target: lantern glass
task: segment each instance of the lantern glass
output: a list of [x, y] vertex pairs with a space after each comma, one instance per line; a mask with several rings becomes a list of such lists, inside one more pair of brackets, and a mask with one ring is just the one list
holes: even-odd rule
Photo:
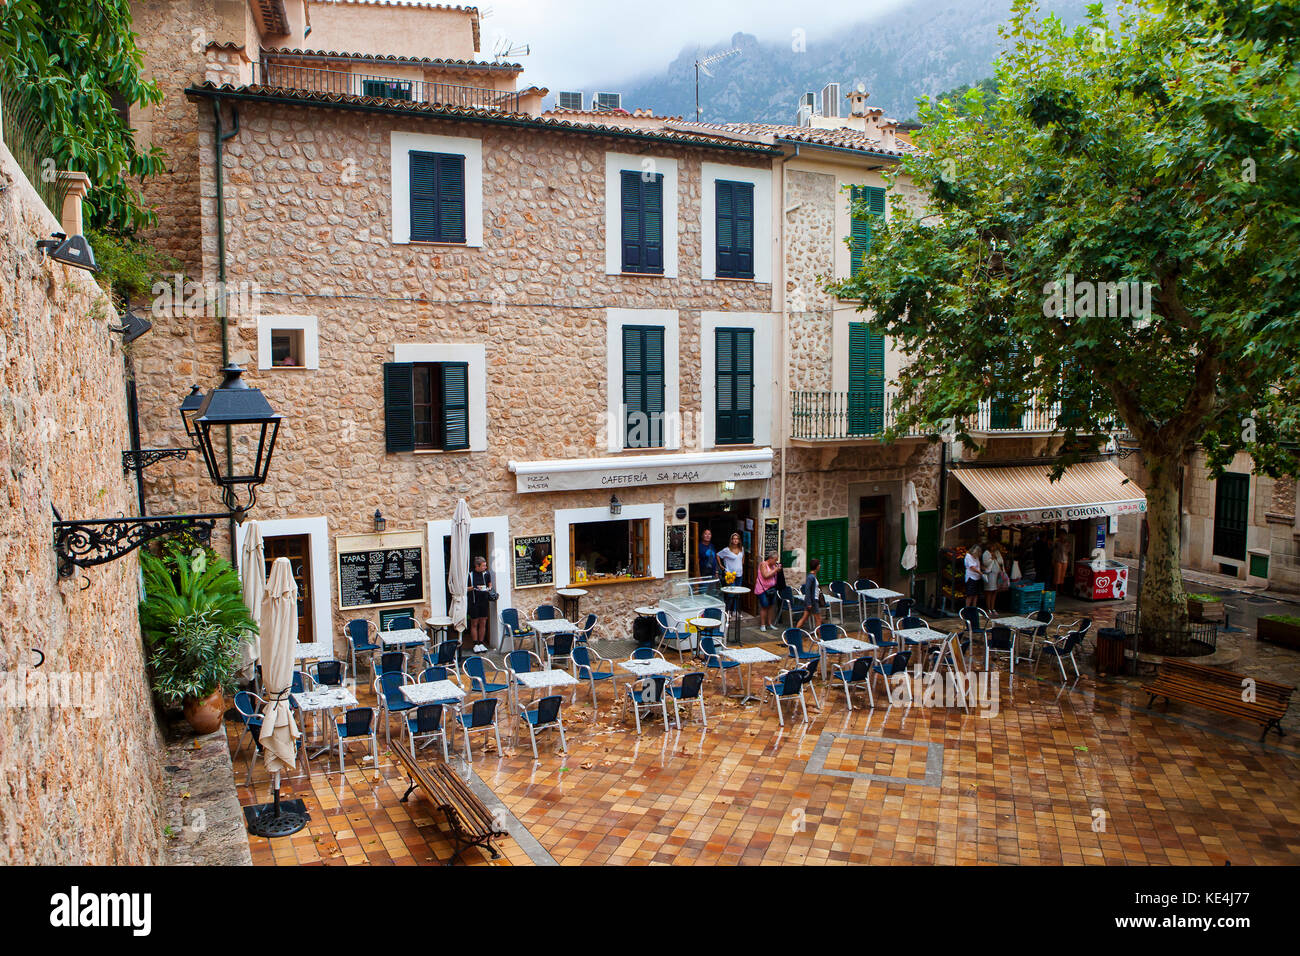
[[202, 405], [205, 397], [199, 385], [193, 385], [190, 392], [184, 399], [179, 407], [179, 412], [183, 422], [185, 433], [192, 443], [197, 445], [198, 433], [193, 421], [198, 411]]
[[[206, 396], [194, 419], [200, 449], [210, 477], [222, 490], [222, 500], [230, 510], [244, 511], [255, 502], [256, 488], [266, 480], [282, 417], [274, 411], [259, 389], [251, 388], [242, 379], [243, 369], [233, 364], [225, 367], [223, 383]], [[247, 504], [240, 504], [239, 490], [242, 486], [247, 488]]]

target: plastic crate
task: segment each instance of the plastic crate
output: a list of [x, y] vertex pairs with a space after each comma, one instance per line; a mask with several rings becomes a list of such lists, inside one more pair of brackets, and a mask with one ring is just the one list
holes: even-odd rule
[[1041, 611], [1054, 612], [1056, 604], [1056, 591], [1044, 591], [1042, 594], [1041, 607]]
[[1037, 587], [1012, 589], [1010, 596], [1011, 609], [1014, 614], [1025, 615], [1040, 610], [1042, 605], [1043, 592], [1041, 592], [1041, 585]]

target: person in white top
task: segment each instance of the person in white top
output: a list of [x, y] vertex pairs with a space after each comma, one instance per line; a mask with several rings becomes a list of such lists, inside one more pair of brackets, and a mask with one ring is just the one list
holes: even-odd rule
[[[735, 577], [733, 583], [739, 585], [743, 581], [744, 552], [740, 535], [737, 531], [730, 536], [728, 547], [718, 552], [717, 557], [720, 570], [724, 573], [733, 573]], [[724, 580], [724, 584], [729, 583]]]
[[992, 613], [999, 588], [1000, 578], [1004, 572], [1005, 566], [999, 545], [995, 541], [985, 549], [981, 564], [983, 575], [985, 602], [986, 610]]
[[982, 580], [980, 554], [980, 546], [972, 545], [965, 555], [964, 560], [965, 573], [964, 578], [964, 585], [965, 603], [967, 607], [975, 607], [978, 601]]

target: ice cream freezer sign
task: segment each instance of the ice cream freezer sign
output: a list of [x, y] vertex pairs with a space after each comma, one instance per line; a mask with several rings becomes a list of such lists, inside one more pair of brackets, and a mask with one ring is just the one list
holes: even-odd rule
[[770, 460], [749, 462], [731, 462], [696, 464], [673, 467], [627, 467], [573, 471], [541, 471], [525, 474], [517, 474], [517, 491], [521, 493], [575, 490], [599, 488], [614, 491], [625, 488], [654, 485], [752, 480], [770, 478], [772, 472]]

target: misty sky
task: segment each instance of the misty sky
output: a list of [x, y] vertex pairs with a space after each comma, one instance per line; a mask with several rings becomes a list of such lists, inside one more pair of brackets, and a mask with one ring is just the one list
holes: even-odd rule
[[491, 9], [482, 26], [482, 55], [492, 57], [498, 35], [503, 35], [515, 44], [530, 44], [530, 56], [517, 58], [525, 67], [524, 81], [552, 90], [574, 89], [591, 92], [599, 81], [623, 81], [664, 68], [685, 46], [725, 43], [737, 30], [755, 35], [761, 40], [789, 40], [795, 28], [804, 30], [810, 42], [847, 24], [860, 21], [904, 4], [907, 0], [821, 0], [815, 3], [786, 0], [658, 0], [654, 3], [612, 0], [479, 0], [480, 11]]

